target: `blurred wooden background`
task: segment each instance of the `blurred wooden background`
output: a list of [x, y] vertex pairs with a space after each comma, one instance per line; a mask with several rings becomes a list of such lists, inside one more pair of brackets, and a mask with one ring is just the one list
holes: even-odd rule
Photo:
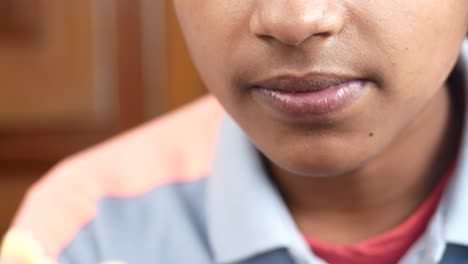
[[60, 159], [117, 133], [137, 125], [185, 103], [205, 93], [202, 85], [189, 59], [169, 0], [0, 0], [0, 234], [5, 231], [26, 189]]

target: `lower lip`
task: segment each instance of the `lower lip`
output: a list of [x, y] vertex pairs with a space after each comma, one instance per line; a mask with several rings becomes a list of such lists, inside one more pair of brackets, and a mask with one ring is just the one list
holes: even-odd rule
[[277, 90], [260, 87], [254, 87], [253, 89], [255, 98], [265, 102], [274, 109], [286, 114], [296, 116], [302, 116], [306, 115], [313, 116], [324, 116], [336, 112], [345, 108], [361, 97], [365, 89], [367, 82], [362, 80], [354, 80], [349, 82], [327, 88], [322, 90], [312, 91], [300, 91], [294, 92], [281, 90]]

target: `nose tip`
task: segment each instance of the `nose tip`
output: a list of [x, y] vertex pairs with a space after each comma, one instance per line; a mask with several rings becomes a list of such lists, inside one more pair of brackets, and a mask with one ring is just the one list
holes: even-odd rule
[[256, 37], [264, 39], [273, 39], [289, 46], [297, 46], [301, 44], [311, 37], [324, 36], [329, 36], [340, 32], [344, 25], [345, 15], [342, 7], [335, 5], [336, 1], [322, 0], [270, 0], [265, 2], [256, 9], [251, 18], [250, 23], [250, 30]]

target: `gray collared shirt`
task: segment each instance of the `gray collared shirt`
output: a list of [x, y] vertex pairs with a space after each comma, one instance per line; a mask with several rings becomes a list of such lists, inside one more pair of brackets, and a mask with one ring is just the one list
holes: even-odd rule
[[[313, 254], [303, 239], [286, 208], [279, 194], [269, 180], [253, 145], [248, 141], [247, 137], [231, 118], [226, 118], [213, 172], [214, 176], [208, 183], [208, 204], [209, 238], [214, 242], [215, 256], [219, 263], [234, 263], [241, 259], [254, 256], [259, 253], [279, 248], [287, 248], [296, 263], [319, 264], [325, 263]], [[444, 256], [446, 261], [450, 261], [451, 254], [464, 254], [463, 261], [455, 260], [445, 263], [468, 263], [468, 178], [468, 154], [467, 129], [464, 129], [461, 150], [457, 167], [440, 204], [423, 235], [401, 260], [399, 264], [413, 264], [417, 263], [430, 264], [438, 264]], [[458, 74], [464, 78], [464, 83], [468, 83], [466, 79], [468, 75], [468, 57], [462, 57], [457, 66]], [[464, 42], [464, 54], [468, 54], [468, 42]], [[232, 153], [236, 153], [236, 158], [232, 159]]]
[[[106, 260], [119, 260], [131, 264], [212, 264], [216, 263], [249, 264], [325, 264], [312, 251], [303, 238], [276, 188], [269, 179], [257, 151], [246, 135], [230, 117], [224, 116], [212, 159], [199, 156], [211, 146], [202, 144], [204, 135], [208, 135], [208, 143], [219, 128], [215, 124], [212, 128], [190, 128], [191, 124], [216, 117], [217, 107], [205, 107], [206, 102], [179, 113], [177, 117], [167, 118], [156, 125], [148, 125], [131, 134], [77, 156], [55, 170], [40, 185], [33, 188], [14, 228], [25, 229], [35, 235], [53, 258], [55, 253], [61, 264], [89, 264], [100, 263]], [[404, 264], [468, 264], [468, 129], [464, 129], [457, 166], [442, 199], [425, 232], [399, 263]], [[172, 130], [179, 122], [190, 130], [191, 139], [176, 138], [168, 143], [154, 138]], [[468, 85], [468, 56], [462, 56], [455, 71]], [[47, 203], [50, 208], [48, 214], [41, 213], [40, 203]], [[197, 175], [203, 171], [198, 161], [206, 162], [206, 175]], [[464, 43], [463, 54], [468, 54], [468, 42]], [[188, 147], [185, 142], [196, 148], [184, 152]], [[165, 152], [151, 152], [158, 147]], [[141, 182], [144, 189], [134, 182]], [[190, 170], [192, 175], [183, 175]], [[186, 117], [189, 112], [195, 115]]]

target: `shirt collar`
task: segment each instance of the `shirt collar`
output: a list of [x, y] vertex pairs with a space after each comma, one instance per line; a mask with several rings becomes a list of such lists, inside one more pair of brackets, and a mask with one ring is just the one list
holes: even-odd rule
[[[468, 208], [467, 206], [468, 196], [468, 116], [465, 109], [464, 130], [462, 134], [462, 138], [458, 160], [454, 175], [447, 189], [441, 204], [440, 209], [444, 219], [445, 233], [445, 237], [446, 241], [452, 243], [468, 247]], [[459, 72], [459, 75], [465, 87], [465, 106], [468, 102], [468, 40], [465, 40], [462, 50], [462, 54], [456, 68]]]
[[[421, 238], [410, 250], [401, 263], [440, 263], [449, 246], [455, 245], [464, 247], [468, 247], [468, 213], [466, 205], [468, 198], [468, 117], [465, 105], [465, 117], [461, 141], [456, 167], [439, 206], [429, 224], [426, 231]], [[461, 55], [455, 68], [455, 77], [459, 79], [465, 88], [465, 93], [464, 104], [468, 103], [468, 39], [463, 44]], [[419, 256], [423, 258], [424, 261], [412, 259]]]
[[[324, 263], [314, 256], [305, 242], [290, 215], [280, 195], [268, 177], [256, 149], [242, 130], [227, 114], [223, 122], [219, 139], [216, 148], [211, 177], [208, 179], [206, 203], [207, 207], [207, 230], [209, 238], [217, 263], [234, 263], [280, 248], [286, 248], [294, 259], [294, 263]], [[446, 242], [468, 246], [468, 212], [466, 205], [468, 198], [468, 136], [467, 119], [465, 121], [462, 144], [456, 169], [439, 208], [436, 214], [443, 218], [443, 231], [437, 228], [437, 233], [444, 232]], [[468, 41], [464, 42], [461, 59], [456, 67], [466, 87], [466, 101], [468, 104]], [[428, 231], [434, 229], [434, 225], [428, 227]]]
[[314, 258], [301, 236], [277, 190], [273, 185], [266, 173], [257, 151], [246, 135], [230, 117], [226, 116], [222, 124], [220, 137], [215, 152], [215, 159], [213, 164], [212, 173], [208, 180], [206, 201], [207, 207], [207, 219], [208, 235], [217, 263], [233, 263], [244, 260], [262, 253], [266, 253], [279, 248], [286, 248], [294, 259], [295, 263], [323, 263], [312, 259]]

